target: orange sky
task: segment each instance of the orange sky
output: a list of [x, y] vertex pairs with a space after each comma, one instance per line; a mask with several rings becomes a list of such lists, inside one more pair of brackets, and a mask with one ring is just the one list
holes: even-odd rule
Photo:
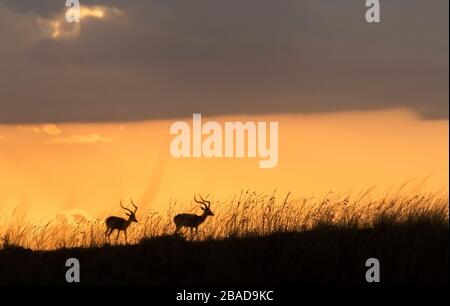
[[[393, 111], [339, 113], [320, 115], [274, 115], [266, 116], [204, 117], [203, 120], [228, 121], [279, 121], [279, 165], [272, 169], [259, 169], [258, 158], [248, 159], [175, 159], [170, 156], [169, 143], [173, 137], [169, 133], [169, 127], [174, 121], [152, 121], [136, 123], [34, 125], [0, 125], [0, 210], [8, 212], [15, 208], [34, 218], [54, 218], [58, 212], [80, 210], [92, 216], [118, 211], [119, 198], [127, 199], [131, 197], [143, 208], [155, 210], [164, 210], [168, 208], [169, 200], [173, 199], [186, 204], [196, 192], [210, 193], [216, 197], [229, 197], [242, 188], [270, 192], [275, 188], [283, 192], [292, 191], [297, 196], [312, 196], [325, 194], [330, 190], [337, 192], [358, 191], [375, 185], [380, 193], [414, 178], [418, 182], [427, 177], [425, 189], [436, 190], [443, 189], [448, 193], [448, 120], [420, 120], [412, 113], [400, 110]], [[186, 118], [187, 122], [191, 123], [192, 118]]]

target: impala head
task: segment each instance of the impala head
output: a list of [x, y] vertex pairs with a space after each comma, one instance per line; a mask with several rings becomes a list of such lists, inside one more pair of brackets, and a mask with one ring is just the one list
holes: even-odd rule
[[195, 202], [201, 204], [200, 208], [203, 210], [205, 215], [208, 216], [214, 216], [214, 214], [210, 209], [210, 205], [211, 205], [210, 201], [205, 201], [207, 200], [203, 199], [201, 195], [200, 196], [201, 201], [198, 201], [194, 194], [194, 198]]
[[138, 208], [130, 198], [131, 203], [134, 207], [134, 211], [131, 211], [131, 210], [127, 208], [122, 205], [122, 201], [120, 202], [120, 206], [125, 210], [127, 211], [126, 214], [129, 218], [129, 221], [134, 222], [138, 222], [136, 218], [135, 214]]

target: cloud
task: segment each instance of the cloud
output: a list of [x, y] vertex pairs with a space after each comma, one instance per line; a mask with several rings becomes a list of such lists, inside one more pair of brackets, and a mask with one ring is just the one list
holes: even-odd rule
[[[39, 4], [34, 0], [23, 0], [19, 1], [15, 0], [3, 0], [0, 4], [15, 12], [19, 14], [28, 15], [47, 17], [53, 16], [58, 13], [66, 9], [65, 5], [66, 1], [55, 2], [55, 0], [39, 0]], [[105, 6], [119, 8], [124, 4], [124, 0], [84, 0], [80, 1], [80, 6], [91, 7]]]
[[48, 125], [43, 125], [42, 130], [45, 134], [52, 135], [58, 135], [62, 133], [61, 129], [59, 129], [56, 125], [52, 124], [46, 124]]
[[41, 132], [41, 128], [36, 126], [24, 126], [21, 125], [17, 126], [17, 128], [19, 131], [28, 132], [40, 133]]
[[21, 125], [17, 126], [18, 130], [26, 132], [41, 133], [49, 135], [58, 135], [62, 133], [62, 130], [54, 124], [45, 124], [36, 126], [31, 125], [23, 126]]
[[67, 136], [53, 137], [43, 142], [46, 144], [84, 144], [105, 143], [112, 142], [112, 138], [102, 136], [98, 134], [93, 133], [93, 134], [78, 135], [78, 134]]
[[81, 2], [90, 7], [102, 7], [110, 18], [87, 18], [79, 24], [80, 29], [73, 34], [65, 23], [57, 36], [49, 25], [39, 25], [39, 20], [55, 21], [64, 17], [64, 7], [52, 1], [7, 1], [0, 8], [0, 39], [10, 42], [0, 52], [0, 83], [5, 84], [0, 91], [0, 123], [13, 123], [129, 121], [190, 116], [196, 111], [209, 115], [226, 114], [298, 112], [303, 113], [408, 108], [427, 118], [448, 118], [448, 0], [421, 1], [402, 0], [383, 3], [381, 24], [364, 22], [364, 1], [301, 1], [297, 0], [275, 1], [268, 0], [220, 1], [197, 0], [195, 4], [184, 1], [105, 1], [88, 0]]
[[81, 32], [81, 22], [86, 22], [90, 19], [100, 20], [114, 16], [120, 16], [124, 13], [115, 7], [110, 8], [103, 6], [94, 6], [90, 7], [85, 5], [81, 5], [79, 13], [74, 10], [74, 15], [77, 16], [80, 22], [68, 23], [65, 19], [65, 14], [58, 13], [50, 17], [37, 17], [37, 19], [42, 31], [49, 37], [55, 40], [62, 39], [72, 39], [78, 37]]
[[72, 210], [68, 210], [60, 211], [57, 215], [57, 217], [55, 221], [57, 224], [64, 223], [62, 224], [76, 225], [85, 223], [89, 223], [94, 218], [88, 214], [84, 211], [79, 209], [70, 209]]
[[31, 133], [42, 134], [50, 136], [54, 136], [42, 142], [48, 144], [85, 144], [104, 143], [111, 142], [112, 138], [102, 136], [96, 133], [83, 134], [63, 135], [63, 131], [57, 125], [53, 124], [44, 124], [40, 125], [18, 125], [17, 128], [20, 131]]

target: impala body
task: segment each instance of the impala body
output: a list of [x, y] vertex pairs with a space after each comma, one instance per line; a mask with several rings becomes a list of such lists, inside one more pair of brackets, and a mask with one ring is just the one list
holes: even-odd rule
[[204, 222], [208, 216], [214, 216], [214, 213], [210, 209], [210, 201], [205, 201], [200, 195], [201, 201], [198, 201], [194, 195], [195, 202], [201, 204], [200, 208], [204, 211], [201, 215], [182, 213], [184, 214], [179, 214], [174, 217], [174, 222], [176, 226], [176, 235], [182, 227], [186, 227], [190, 229], [191, 233], [191, 238], [195, 228], [195, 234], [198, 234], [198, 226]]
[[135, 209], [132, 211], [122, 205], [122, 201], [120, 202], [120, 206], [125, 210], [127, 211], [126, 214], [128, 217], [128, 219], [123, 219], [125, 218], [115, 216], [111, 216], [106, 219], [106, 226], [107, 228], [105, 234], [107, 237], [108, 241], [110, 240], [110, 236], [114, 230], [117, 230], [116, 243], [118, 239], [121, 231], [123, 231], [125, 236], [125, 240], [127, 243], [127, 229], [133, 221], [134, 222], [138, 222], [136, 218], [135, 214], [137, 210], [137, 206], [134, 204], [132, 200], [131, 201], [131, 202]]

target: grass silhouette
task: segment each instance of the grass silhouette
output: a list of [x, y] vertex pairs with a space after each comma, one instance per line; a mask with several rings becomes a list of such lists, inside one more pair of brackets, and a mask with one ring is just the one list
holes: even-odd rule
[[292, 198], [290, 194], [277, 198], [275, 194], [259, 194], [248, 191], [244, 191], [227, 201], [211, 201], [215, 214], [199, 227], [199, 237], [193, 240], [174, 234], [173, 214], [184, 210], [173, 203], [166, 214], [148, 212], [139, 217], [139, 223], [130, 227], [128, 235], [130, 244], [106, 244], [104, 234], [104, 218], [74, 222], [55, 222], [38, 226], [25, 223], [15, 223], [2, 227], [0, 233], [3, 241], [0, 253], [0, 284], [65, 284], [65, 260], [73, 256], [81, 261], [82, 284], [103, 285], [213, 285], [230, 286], [319, 284], [336, 285], [365, 285], [366, 259], [373, 257], [378, 258], [381, 264], [381, 279], [383, 285], [448, 285], [449, 234], [448, 211], [448, 198], [434, 194], [403, 195], [399, 193], [379, 199], [371, 199], [370, 192], [351, 197], [329, 194], [321, 200]]

